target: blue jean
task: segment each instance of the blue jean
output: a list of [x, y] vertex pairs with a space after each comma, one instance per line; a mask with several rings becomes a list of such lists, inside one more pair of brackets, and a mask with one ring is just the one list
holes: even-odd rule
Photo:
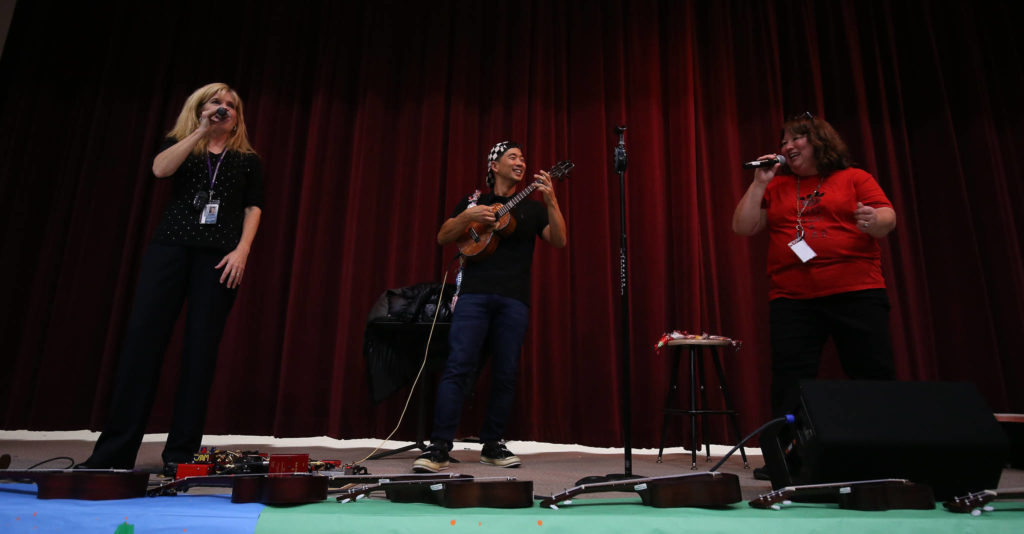
[[522, 301], [493, 294], [466, 294], [459, 297], [453, 313], [449, 339], [450, 352], [437, 392], [432, 441], [451, 443], [458, 428], [464, 399], [476, 370], [480, 364], [485, 345], [491, 356], [491, 386], [486, 416], [480, 435], [482, 442], [502, 440], [513, 405], [521, 348], [529, 320], [529, 309]]

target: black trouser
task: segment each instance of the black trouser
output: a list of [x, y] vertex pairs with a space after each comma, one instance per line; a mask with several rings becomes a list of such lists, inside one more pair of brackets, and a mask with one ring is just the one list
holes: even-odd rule
[[869, 289], [804, 300], [778, 298], [770, 301], [770, 328], [772, 355], [772, 415], [777, 418], [791, 412], [799, 405], [799, 381], [816, 378], [820, 363], [822, 349], [828, 337], [832, 336], [845, 374], [853, 379], [891, 380], [895, 377], [889, 332], [889, 303], [884, 289]]
[[150, 243], [143, 258], [139, 280], [115, 378], [107, 421], [87, 465], [91, 467], [129, 469], [133, 467], [147, 424], [158, 387], [163, 358], [183, 303], [188, 302], [182, 359], [170, 431], [162, 456], [165, 463], [190, 461], [201, 445], [207, 402], [223, 328], [237, 292], [218, 282], [223, 270], [213, 268], [226, 255], [223, 251], [157, 243]]

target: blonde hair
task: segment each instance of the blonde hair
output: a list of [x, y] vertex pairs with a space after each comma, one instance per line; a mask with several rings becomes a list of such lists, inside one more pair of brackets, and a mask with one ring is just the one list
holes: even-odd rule
[[[225, 148], [243, 153], [256, 153], [248, 140], [244, 117], [242, 100], [236, 91], [226, 84], [222, 83], [211, 83], [194, 91], [185, 102], [173, 129], [168, 132], [168, 136], [180, 141], [198, 128], [202, 107], [210, 100], [218, 94], [224, 92], [234, 97], [236, 104], [235, 112], [236, 116], [236, 126], [229, 135]], [[203, 154], [207, 150], [208, 140], [204, 137], [193, 147], [192, 154]]]

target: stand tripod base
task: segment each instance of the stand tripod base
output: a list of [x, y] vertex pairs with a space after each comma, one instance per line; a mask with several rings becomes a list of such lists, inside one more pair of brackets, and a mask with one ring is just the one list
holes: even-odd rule
[[615, 482], [643, 478], [648, 478], [642, 475], [632, 474], [614, 473], [612, 474], [587, 476], [575, 481], [574, 486], [579, 486], [593, 484]]
[[422, 452], [425, 451], [428, 445], [421, 441], [416, 441], [418, 442], [392, 450], [377, 453], [367, 458], [367, 460], [375, 460], [402, 453], [411, 450], [417, 449]]

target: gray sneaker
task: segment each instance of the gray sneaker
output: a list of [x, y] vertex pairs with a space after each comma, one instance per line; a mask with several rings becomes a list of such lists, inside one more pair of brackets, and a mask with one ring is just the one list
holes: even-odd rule
[[483, 463], [506, 468], [519, 467], [522, 463], [520, 458], [512, 453], [506, 446], [504, 440], [496, 442], [489, 442], [485, 443], [482, 449], [480, 462]]
[[422, 473], [427, 472], [435, 473], [443, 469], [448, 469], [451, 459], [448, 453], [448, 448], [441, 444], [436, 443], [432, 443], [414, 462], [413, 467], [413, 471]]

